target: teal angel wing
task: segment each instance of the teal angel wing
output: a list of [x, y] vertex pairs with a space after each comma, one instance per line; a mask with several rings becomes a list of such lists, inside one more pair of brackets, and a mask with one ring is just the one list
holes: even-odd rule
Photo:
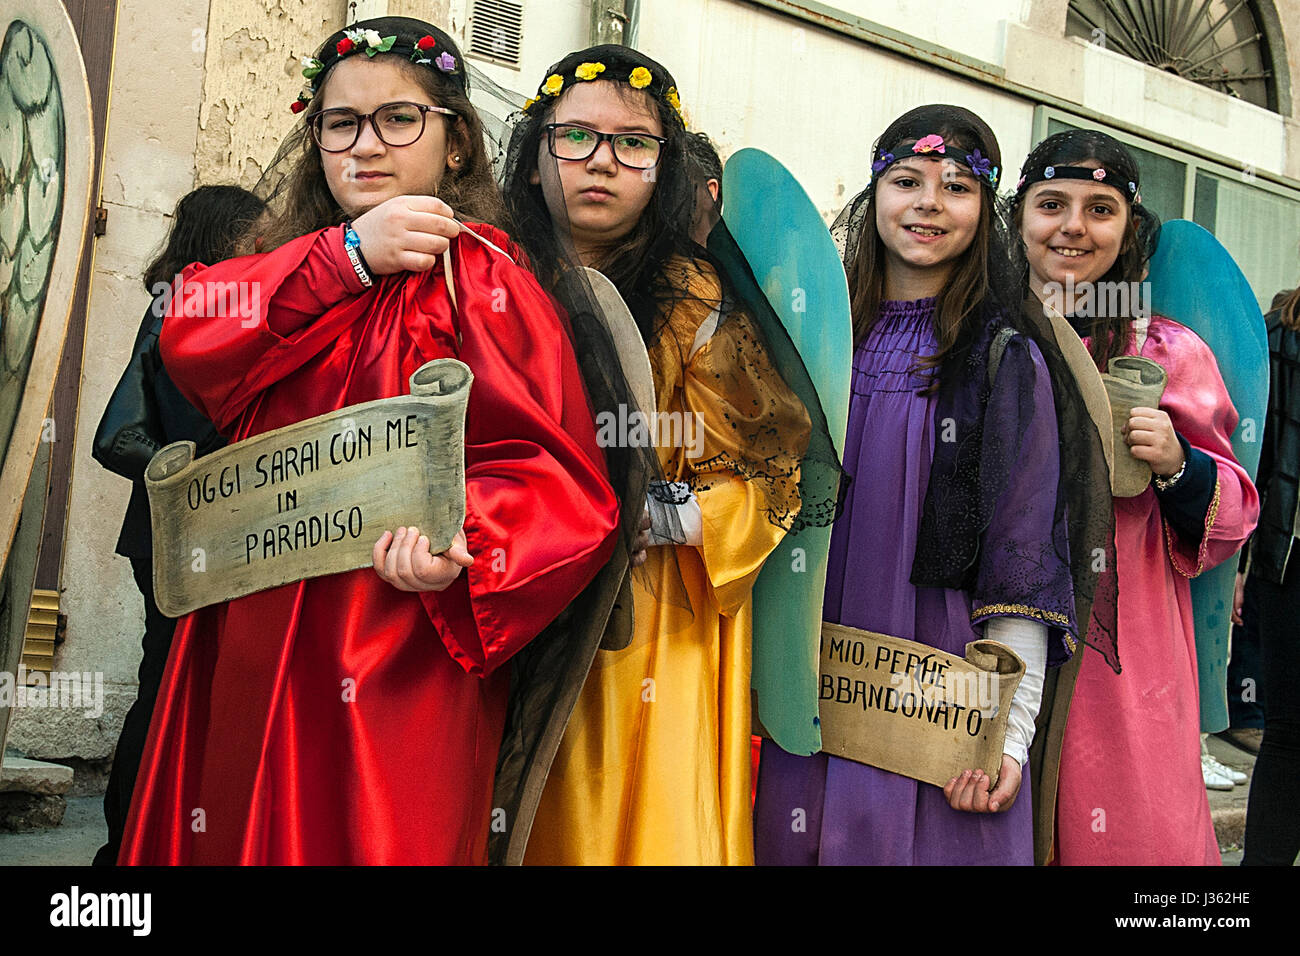
[[[1155, 313], [1169, 317], [1193, 330], [1210, 346], [1240, 421], [1231, 438], [1234, 456], [1253, 479], [1258, 467], [1269, 384], [1267, 334], [1257, 298], [1233, 258], [1210, 232], [1188, 220], [1171, 220], [1162, 227], [1159, 246], [1150, 264], [1151, 307]], [[1203, 573], [1191, 583], [1199, 675], [1202, 731], [1216, 732], [1227, 727], [1226, 672], [1231, 625], [1230, 616], [1236, 561], [1228, 561]]]
[[[851, 318], [847, 282], [838, 251], [818, 211], [793, 175], [771, 156], [755, 148], [736, 152], [724, 167], [724, 221], [764, 295], [785, 328], [811, 380], [834, 448], [828, 450], [838, 468], [847, 426], [852, 350]], [[822, 748], [818, 710], [818, 666], [823, 599], [831, 533], [830, 525], [806, 527], [784, 539], [767, 559], [755, 583], [753, 594], [753, 663], [751, 685], [755, 692], [757, 715], [767, 733], [786, 751], [807, 756]], [[711, 235], [709, 249], [718, 253]]]

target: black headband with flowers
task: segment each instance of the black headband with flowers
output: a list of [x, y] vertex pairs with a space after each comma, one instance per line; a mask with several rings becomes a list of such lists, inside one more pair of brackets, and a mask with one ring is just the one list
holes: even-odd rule
[[[936, 157], [941, 156], [967, 166], [975, 177], [995, 191], [999, 180], [1000, 169], [976, 147], [969, 152], [955, 144], [948, 144], [939, 134], [931, 134], [917, 139], [910, 147], [895, 147], [895, 152], [881, 152], [872, 165], [872, 178], [873, 182], [893, 164], [903, 159], [914, 156]], [[949, 145], [954, 148], [948, 152]]]
[[[665, 79], [654, 75], [646, 66], [635, 66], [626, 77], [613, 74], [602, 76], [608, 72], [604, 62], [584, 62], [577, 65], [574, 70], [573, 80], [582, 82], [600, 79], [623, 80], [635, 89], [645, 90], [652, 95], [660, 96], [683, 119], [680, 97], [674, 85], [664, 87]], [[529, 114], [537, 103], [558, 97], [566, 87], [567, 78], [558, 73], [551, 73], [539, 87], [536, 97], [528, 100], [523, 109], [525, 114]]]
[[1140, 203], [1141, 199], [1138, 183], [1103, 165], [1096, 168], [1061, 164], [1063, 165], [1046, 165], [1023, 173], [1016, 187], [1017, 194], [1023, 194], [1028, 187], [1038, 182], [1056, 179], [1067, 179], [1095, 181], [1113, 187], [1131, 203]]
[[463, 90], [465, 86], [464, 75], [455, 55], [445, 49], [439, 50], [439, 41], [433, 34], [426, 34], [414, 40], [399, 40], [396, 35], [384, 36], [374, 29], [357, 30], [348, 29], [332, 49], [322, 50], [322, 58], [302, 56], [303, 75], [309, 83], [289, 107], [294, 114], [301, 112], [319, 90], [319, 76], [340, 59], [360, 52], [372, 57], [380, 53], [392, 53], [407, 56], [415, 64], [428, 66], [450, 76]]

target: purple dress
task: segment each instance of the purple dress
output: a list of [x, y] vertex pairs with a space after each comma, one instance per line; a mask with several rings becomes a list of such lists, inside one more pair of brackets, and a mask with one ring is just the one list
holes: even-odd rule
[[[831, 541], [824, 614], [829, 621], [918, 641], [959, 655], [983, 630], [975, 626], [994, 614], [971, 610], [998, 603], [998, 595], [981, 593], [987, 582], [1007, 573], [1017, 554], [1033, 552], [1017, 542], [1050, 540], [1058, 472], [1056, 415], [1033, 413], [1005, 492], [997, 501], [981, 554], [997, 566], [980, 567], [974, 592], [914, 587], [909, 580], [936, 439], [936, 396], [921, 394], [927, 378], [909, 370], [918, 357], [936, 352], [933, 298], [910, 302], [885, 302], [871, 335], [856, 350], [844, 465], [853, 479]], [[1032, 819], [1028, 766], [1015, 804], [1002, 814], [975, 814], [951, 809], [940, 788], [893, 773], [824, 754], [794, 757], [769, 740], [763, 742], [755, 812], [756, 863], [763, 865], [894, 865], [1033, 864]], [[1032, 366], [1034, 410], [1054, 409], [1050, 379], [1037, 347], [1025, 341], [1032, 363], [1022, 363], [1026, 379]]]

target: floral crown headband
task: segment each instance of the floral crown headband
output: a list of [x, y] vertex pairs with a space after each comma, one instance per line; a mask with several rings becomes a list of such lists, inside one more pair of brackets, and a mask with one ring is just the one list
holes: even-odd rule
[[[991, 189], [996, 190], [1001, 168], [992, 164], [992, 160], [982, 155], [978, 147], [969, 152], [955, 144], [947, 144], [941, 135], [931, 134], [919, 139], [909, 147], [895, 147], [897, 152], [882, 152], [872, 164], [872, 183], [894, 163], [912, 156], [927, 156], [933, 158], [940, 155], [968, 166], [975, 177], [986, 183]], [[953, 145], [953, 152], [948, 152], [948, 145]]]
[[[457, 57], [445, 49], [438, 51], [439, 41], [434, 35], [426, 34], [414, 40], [399, 41], [396, 35], [382, 37], [376, 29], [344, 30], [344, 37], [335, 44], [332, 57], [325, 50], [326, 60], [313, 57], [302, 57], [303, 75], [309, 83], [289, 107], [294, 114], [301, 113], [319, 90], [318, 78], [330, 66], [344, 57], [363, 52], [369, 57], [382, 53], [406, 54], [414, 64], [430, 66], [445, 74], [458, 74]], [[463, 70], [457, 78], [457, 84], [464, 90]]]
[[1093, 181], [1103, 183], [1116, 189], [1131, 203], [1140, 203], [1141, 199], [1138, 183], [1103, 165], [1094, 168], [1070, 165], [1047, 165], [1027, 172], [1023, 171], [1016, 188], [1017, 194], [1021, 196], [1029, 186], [1039, 182], [1055, 179], [1069, 179]]
[[[685, 123], [679, 95], [674, 85], [663, 89], [664, 79], [655, 77], [651, 70], [643, 66], [637, 66], [624, 78], [616, 74], [603, 77], [610, 80], [624, 79], [633, 89], [646, 90], [653, 95], [660, 95]], [[558, 73], [551, 73], [539, 87], [537, 96], [528, 100], [523, 109], [524, 114], [530, 114], [537, 103], [556, 98], [562, 93], [566, 85], [566, 78]], [[608, 71], [604, 63], [598, 62], [583, 62], [574, 69], [573, 80], [582, 82], [595, 80]], [[659, 89], [651, 89], [652, 85]]]

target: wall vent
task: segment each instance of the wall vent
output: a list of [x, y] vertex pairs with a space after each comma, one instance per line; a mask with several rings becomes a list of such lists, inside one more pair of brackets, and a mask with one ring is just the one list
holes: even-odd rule
[[509, 0], [473, 0], [470, 11], [468, 53], [491, 62], [519, 69], [522, 41], [523, 3]]

